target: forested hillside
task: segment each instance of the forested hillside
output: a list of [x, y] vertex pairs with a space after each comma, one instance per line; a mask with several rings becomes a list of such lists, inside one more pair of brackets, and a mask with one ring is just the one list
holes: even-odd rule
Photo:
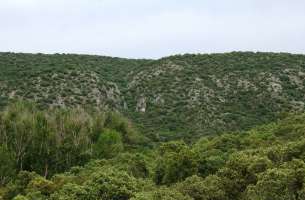
[[305, 117], [304, 113], [305, 93], [305, 55], [266, 53], [235, 52], [223, 54], [195, 54], [177, 55], [156, 60], [115, 58], [98, 56], [63, 54], [46, 55], [42, 54], [28, 54], [0, 53], [0, 200], [174, 200], [305, 200]]
[[154, 141], [162, 141], [182, 138], [189, 140], [202, 136], [249, 129], [254, 126], [273, 121], [284, 113], [289, 112], [303, 112], [304, 105], [305, 56], [281, 53], [268, 53], [235, 52], [223, 54], [192, 54], [172, 56], [156, 60], [142, 60], [115, 58], [99, 56], [60, 54], [49, 55], [41, 54], [28, 54], [0, 53], [0, 102], [3, 109], [8, 102], [22, 99], [37, 102], [40, 108], [55, 107], [80, 107], [105, 111], [118, 111], [129, 118], [142, 133]]
[[305, 196], [305, 114], [288, 115], [272, 123], [256, 127], [246, 131], [231, 133], [224, 133], [218, 136], [205, 136], [190, 145], [181, 140], [162, 143], [155, 146], [150, 146], [151, 142], [140, 134], [130, 121], [117, 113], [88, 111], [80, 108], [49, 108], [42, 110], [32, 103], [18, 102], [4, 108], [0, 115], [0, 200], [7, 200], [155, 200], [303, 200]]

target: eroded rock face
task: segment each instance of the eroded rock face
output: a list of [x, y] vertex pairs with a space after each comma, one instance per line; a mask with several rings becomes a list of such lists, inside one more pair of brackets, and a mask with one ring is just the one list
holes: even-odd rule
[[144, 97], [140, 97], [138, 100], [136, 108], [136, 111], [145, 113], [146, 109], [146, 98]]

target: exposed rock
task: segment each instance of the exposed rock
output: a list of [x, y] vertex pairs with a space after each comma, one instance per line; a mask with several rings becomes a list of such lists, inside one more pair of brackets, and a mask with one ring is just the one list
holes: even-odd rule
[[142, 113], [146, 112], [146, 98], [144, 97], [140, 97], [137, 102], [136, 111], [140, 112], [144, 112]]

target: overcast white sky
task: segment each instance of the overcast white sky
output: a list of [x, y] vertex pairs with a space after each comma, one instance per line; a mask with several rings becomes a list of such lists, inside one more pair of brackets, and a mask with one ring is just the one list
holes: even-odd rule
[[173, 54], [188, 53], [206, 53], [236, 51], [263, 51], [305, 53], [305, 0], [0, 0], [0, 51], [20, 52], [69, 53], [95, 54], [124, 57], [141, 58], [157, 58]]

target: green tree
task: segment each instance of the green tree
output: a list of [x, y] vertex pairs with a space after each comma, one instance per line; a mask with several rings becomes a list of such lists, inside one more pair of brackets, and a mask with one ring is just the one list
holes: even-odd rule
[[204, 179], [195, 175], [194, 176], [186, 178], [186, 180], [180, 183], [178, 183], [176, 187], [178, 191], [179, 191], [183, 194], [187, 195], [191, 197], [195, 200], [224, 200], [228, 199], [225, 192], [223, 187], [222, 180], [218, 177], [214, 175], [209, 176]]
[[263, 173], [259, 175], [259, 179], [256, 184], [248, 187], [246, 196], [248, 200], [257, 200], [255, 199], [266, 200], [272, 199], [281, 200], [302, 200], [305, 174], [305, 165], [303, 161], [299, 160], [295, 160], [284, 164], [279, 168], [269, 169]]
[[19, 195], [15, 197], [14, 196], [13, 200], [31, 200], [25, 196], [21, 195]]
[[175, 183], [179, 181], [183, 181], [187, 177], [192, 175], [196, 173], [198, 168], [194, 153], [188, 146], [181, 142], [169, 142], [161, 145], [159, 152], [160, 152], [160, 157], [157, 162], [157, 165], [155, 171], [155, 175], [154, 179], [157, 184], [170, 184]]
[[229, 199], [239, 199], [250, 184], [256, 184], [259, 174], [265, 171], [272, 166], [272, 162], [265, 157], [257, 156], [252, 156], [248, 154], [244, 153], [237, 153], [232, 156], [228, 161], [225, 166], [218, 171], [217, 174], [221, 179], [221, 181], [227, 194]]
[[95, 155], [100, 158], [111, 158], [117, 155], [121, 152], [122, 152], [124, 148], [121, 136], [118, 132], [114, 130], [107, 129], [103, 131], [103, 132], [99, 137], [97, 142], [94, 147]]
[[172, 188], [167, 188], [161, 187], [163, 188], [155, 189], [153, 190], [148, 192], [144, 192], [136, 193], [134, 197], [129, 200], [192, 200], [192, 198], [188, 196], [184, 195], [178, 191]]
[[134, 196], [135, 193], [141, 191], [143, 188], [144, 183], [137, 179], [127, 174], [126, 172], [107, 167], [103, 168], [100, 168], [96, 173], [92, 174], [91, 178], [85, 185], [85, 187], [90, 188], [89, 195], [90, 199], [113, 200], [127, 200]]
[[35, 193], [39, 192], [41, 194], [45, 196], [48, 196], [55, 191], [55, 184], [51, 181], [39, 176], [31, 180], [27, 186], [26, 191], [26, 193]]
[[140, 139], [143, 139], [136, 131], [133, 127], [130, 121], [128, 121], [128, 119], [123, 117], [121, 114], [114, 112], [109, 112], [106, 117], [104, 125], [106, 128], [115, 130], [120, 133], [122, 134], [122, 139], [124, 143], [129, 144], [134, 144], [138, 143]]
[[151, 166], [153, 164], [153, 160], [151, 160], [147, 161], [147, 157], [144, 155], [140, 153], [122, 153], [110, 161], [112, 166], [116, 166], [117, 169], [123, 170], [127, 172], [131, 175], [137, 178], [148, 178], [150, 174]]
[[16, 167], [15, 162], [13, 155], [6, 147], [2, 146], [0, 146], [0, 182], [0, 186], [2, 186], [12, 179], [15, 175], [16, 171]]
[[88, 189], [86, 187], [70, 183], [64, 185], [61, 189], [52, 194], [50, 198], [52, 200], [90, 200]]

